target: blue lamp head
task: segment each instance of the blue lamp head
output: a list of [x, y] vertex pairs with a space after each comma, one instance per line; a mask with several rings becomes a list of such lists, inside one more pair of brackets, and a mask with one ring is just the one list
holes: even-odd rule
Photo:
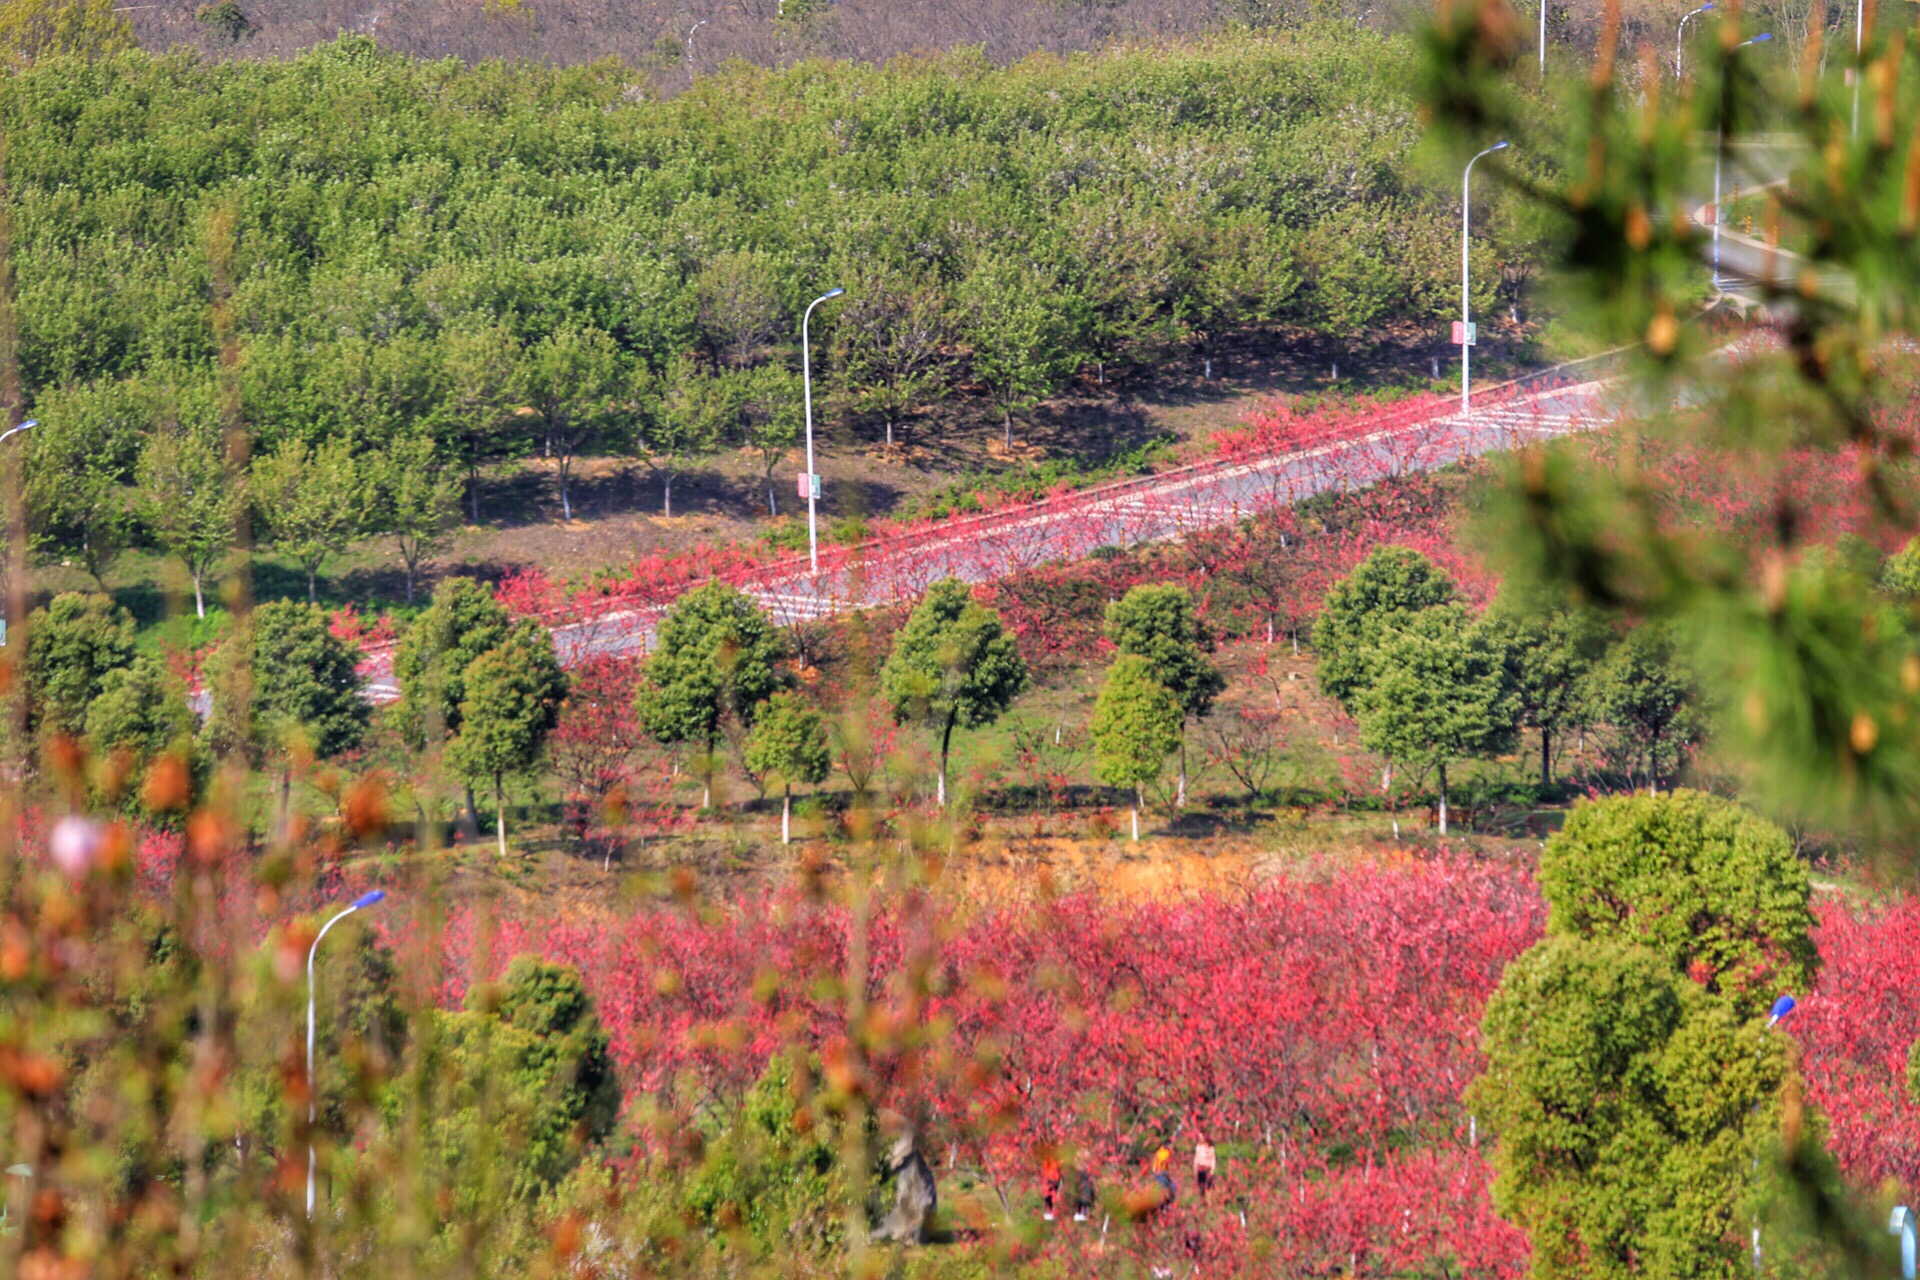
[[1769, 1027], [1776, 1024], [1792, 1013], [1797, 1007], [1797, 1002], [1794, 997], [1788, 994], [1784, 994], [1777, 998], [1771, 1007], [1768, 1022]]
[[1773, 34], [1769, 32], [1764, 32], [1753, 37], [1751, 43], [1761, 43], [1770, 42], [1773, 38]]
[[1714, 10], [1715, 6], [1714, 3], [1709, 2], [1701, 5], [1697, 12], [1706, 12]]
[[355, 900], [351, 905], [353, 909], [357, 910], [373, 906], [383, 900], [386, 896], [384, 890], [375, 889], [364, 894]]
[[836, 298], [844, 295], [845, 291], [843, 287], [834, 287], [823, 295], [822, 300]]
[[1500, 140], [1493, 145], [1489, 150], [1496, 151], [1507, 148], [1510, 144], [1508, 140]]

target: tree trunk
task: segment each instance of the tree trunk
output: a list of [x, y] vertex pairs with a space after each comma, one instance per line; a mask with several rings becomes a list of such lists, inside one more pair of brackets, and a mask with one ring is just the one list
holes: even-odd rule
[[414, 561], [410, 559], [405, 559], [406, 602], [409, 607], [414, 603], [415, 595], [416, 569]]
[[671, 505], [671, 493], [673, 480], [672, 475], [663, 478], [663, 516], [670, 519], [672, 514]]
[[466, 825], [469, 833], [477, 839], [479, 827], [476, 798], [472, 785], [467, 783], [464, 787], [464, 799], [466, 815]]
[[783, 794], [782, 827], [782, 845], [787, 845], [791, 844], [790, 827], [791, 805], [791, 791], [789, 786]]
[[307, 573], [309, 592], [309, 605], [317, 604], [317, 568], [310, 568]]
[[1448, 810], [1446, 765], [1442, 761], [1438, 766], [1438, 783], [1439, 791], [1438, 814], [1438, 834], [1444, 837], [1448, 834]]
[[498, 855], [503, 858], [507, 855], [507, 847], [505, 833], [503, 780], [500, 775], [495, 775], [494, 792], [496, 804], [496, 827]]
[[1203, 357], [1204, 365], [1204, 379], [1209, 381], [1213, 379], [1213, 356], [1209, 353]]
[[1012, 446], [1011, 411], [1009, 405], [1005, 411], [1003, 424], [1005, 448], [1010, 451]]
[[279, 783], [279, 800], [278, 833], [281, 840], [286, 840], [289, 832], [291, 780], [291, 768], [288, 767], [281, 772]]
[[1131, 836], [1132, 842], [1137, 844], [1139, 840], [1139, 815], [1143, 797], [1140, 788], [1136, 787], [1133, 803], [1130, 810], [1131, 822]]
[[779, 514], [777, 505], [776, 494], [771, 472], [769, 470], [765, 479], [770, 515], [775, 517]]
[[955, 720], [955, 712], [950, 712], [945, 723], [942, 734], [937, 785], [937, 804], [943, 810], [946, 806], [946, 784], [950, 742]]
[[570, 501], [569, 476], [570, 455], [563, 455], [560, 460], [558, 470], [559, 484], [563, 510], [563, 518], [570, 521], [572, 517]]
[[1549, 728], [1542, 726], [1540, 730], [1541, 742], [1540, 772], [1542, 790], [1551, 787], [1551, 755], [1550, 751], [1551, 733]]
[[1176, 806], [1181, 808], [1185, 807], [1187, 792], [1187, 758], [1186, 745], [1183, 734], [1179, 749], [1179, 765], [1176, 784]]
[[477, 463], [469, 466], [468, 487], [469, 504], [472, 522], [478, 524], [480, 519], [479, 496], [479, 469]]
[[195, 571], [192, 575], [193, 580], [196, 610], [196, 616], [201, 619], [205, 619], [205, 610], [203, 588], [203, 572]]

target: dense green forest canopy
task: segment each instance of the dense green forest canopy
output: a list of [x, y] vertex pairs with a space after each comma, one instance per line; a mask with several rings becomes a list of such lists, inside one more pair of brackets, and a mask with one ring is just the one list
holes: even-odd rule
[[[1405, 75], [1410, 43], [1348, 27], [1322, 27], [994, 66], [975, 50], [874, 66], [813, 61], [775, 72], [736, 64], [661, 102], [616, 63], [582, 68], [416, 61], [349, 36], [285, 62], [215, 61], [188, 54], [41, 59], [0, 86], [13, 217], [22, 375], [30, 412], [93, 424], [96, 457], [130, 482], [146, 438], [157, 431], [212, 432], [220, 413], [217, 301], [230, 302], [237, 408], [258, 453], [340, 439], [375, 449], [420, 434], [465, 469], [530, 448], [559, 454], [629, 451], [666, 470], [725, 443], [778, 448], [791, 432], [799, 311], [836, 283], [850, 296], [815, 316], [816, 367], [855, 417], [892, 417], [971, 379], [1011, 420], [1082, 368], [1281, 323], [1356, 343], [1395, 321], [1435, 323], [1457, 306], [1458, 189], [1414, 162], [1421, 131]], [[1519, 289], [1530, 250], [1491, 183], [1475, 227], [1482, 306]], [[42, 433], [37, 465], [69, 467], [53, 433]]]

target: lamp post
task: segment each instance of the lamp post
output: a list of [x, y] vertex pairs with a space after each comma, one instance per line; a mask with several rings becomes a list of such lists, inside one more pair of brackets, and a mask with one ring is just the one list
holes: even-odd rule
[[1856, 15], [1856, 54], [1855, 65], [1852, 71], [1853, 86], [1851, 136], [1856, 139], [1858, 135], [1860, 90], [1861, 60], [1863, 37], [1864, 0], [1857, 0]]
[[[1782, 994], [1772, 1004], [1765, 1027], [1770, 1030], [1798, 1008], [1796, 999], [1791, 994]], [[1756, 1276], [1761, 1269], [1763, 1258], [1760, 1227], [1756, 1216], [1751, 1229], [1751, 1241], [1753, 1268]], [[1757, 1176], [1758, 1153], [1754, 1157], [1750, 1172]], [[1760, 1051], [1756, 1048], [1756, 1063]], [[1758, 1101], [1753, 1107], [1757, 1111]]]
[[803, 315], [803, 394], [805, 406], [806, 492], [808, 507], [808, 527], [811, 573], [817, 577], [818, 569], [816, 507], [819, 485], [815, 467], [811, 411], [810, 372], [810, 346], [809, 327], [812, 310], [823, 302], [842, 296], [845, 291], [840, 287], [835, 287], [811, 302]]
[[[1724, 117], [1718, 121], [1716, 140], [1713, 212], [1712, 286], [1717, 293], [1721, 288], [1720, 263], [1720, 233], [1723, 216], [1721, 205], [1721, 190], [1722, 164], [1724, 153]], [[1754, 44], [1770, 42], [1773, 38], [1771, 32], [1764, 32], [1734, 46], [1734, 51]]]
[[1468, 161], [1463, 172], [1461, 267], [1461, 320], [1458, 338], [1461, 346], [1461, 403], [1463, 416], [1470, 412], [1470, 349], [1471, 345], [1469, 275], [1470, 177], [1472, 168], [1479, 158], [1508, 147], [1509, 141], [1502, 140], [1477, 154]]
[[312, 1133], [317, 1114], [317, 1092], [314, 1079], [315, 1025], [314, 966], [318, 946], [334, 925], [358, 911], [376, 904], [385, 898], [385, 891], [376, 889], [364, 894], [329, 920], [321, 929], [310, 947], [307, 968], [308, 1001], [307, 1007], [306, 1080], [309, 1097], [309, 1159], [306, 1187], [306, 1217], [312, 1219], [315, 1203], [317, 1158]]
[[700, 27], [707, 25], [710, 20], [702, 19], [693, 24], [689, 31], [686, 43], [686, 61], [689, 72], [692, 72], [694, 49], [693, 41], [695, 34]]
[[[18, 434], [29, 430], [39, 425], [37, 419], [30, 419], [0, 433], [0, 444]], [[0, 646], [4, 646], [7, 642], [7, 632], [9, 620], [6, 615], [6, 610], [0, 608]]]
[[1675, 77], [1678, 82], [1683, 76], [1684, 34], [1686, 25], [1691, 19], [1714, 9], [1714, 3], [1706, 3], [1682, 16], [1679, 22], [1676, 44]]
[[1916, 1274], [1917, 1253], [1916, 1224], [1912, 1210], [1906, 1206], [1895, 1206], [1890, 1213], [1888, 1231], [1899, 1238], [1901, 1255], [1901, 1274], [1905, 1280], [1915, 1280]]

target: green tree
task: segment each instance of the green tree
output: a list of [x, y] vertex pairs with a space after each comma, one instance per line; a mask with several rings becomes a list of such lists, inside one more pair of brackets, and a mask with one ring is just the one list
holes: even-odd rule
[[437, 585], [430, 606], [406, 631], [395, 650], [394, 673], [400, 696], [398, 710], [403, 731], [416, 746], [456, 734], [460, 728], [460, 707], [466, 695], [464, 673], [476, 658], [504, 642], [513, 629], [513, 618], [484, 585], [470, 578], [448, 578]]
[[[707, 1232], [726, 1242], [728, 1257], [832, 1256], [845, 1247], [851, 1175], [857, 1170], [842, 1157], [848, 1149], [848, 1121], [823, 1084], [821, 1064], [813, 1056], [784, 1052], [773, 1055], [758, 1079], [736, 1105], [702, 1112], [699, 1126], [709, 1157], [686, 1185], [676, 1211], [684, 1211]], [[876, 1186], [888, 1172], [871, 1109], [866, 1109], [866, 1131], [856, 1136], [858, 1149], [871, 1153], [872, 1164], [862, 1172], [867, 1186]]]
[[1541, 851], [1539, 877], [1549, 905], [1548, 932], [1583, 938], [1627, 942], [1653, 951], [1670, 968], [1735, 1003], [1744, 1017], [1760, 1014], [1778, 991], [1806, 991], [1819, 963], [1811, 938], [1810, 876], [1786, 832], [1732, 802], [1682, 789], [1662, 797], [1619, 797], [1575, 807], [1560, 833]]
[[1424, 556], [1406, 547], [1390, 546], [1378, 548], [1330, 589], [1313, 633], [1320, 686], [1352, 715], [1358, 715], [1366, 691], [1374, 683], [1372, 667], [1380, 636], [1413, 613], [1455, 601], [1456, 593], [1451, 578]]
[[569, 482], [576, 455], [612, 438], [618, 428], [630, 419], [633, 394], [632, 378], [611, 336], [596, 328], [576, 328], [568, 324], [529, 347], [521, 367], [520, 386], [544, 433], [544, 451], [556, 458], [563, 518], [572, 520]]
[[470, 517], [476, 524], [480, 518], [480, 475], [484, 465], [508, 451], [515, 383], [522, 351], [510, 328], [496, 324], [477, 328], [454, 328], [443, 334], [440, 344], [441, 375], [448, 391], [436, 408], [429, 425], [434, 438], [450, 445], [466, 470]]
[[699, 271], [693, 282], [698, 304], [698, 320], [717, 361], [721, 361], [745, 369], [759, 352], [783, 327], [777, 275], [768, 255], [750, 250], [729, 250], [714, 255]]
[[142, 518], [164, 550], [181, 561], [193, 585], [197, 617], [205, 618], [204, 583], [231, 545], [243, 499], [242, 486], [231, 477], [216, 447], [202, 432], [175, 429], [156, 432], [139, 457], [137, 480]]
[[745, 425], [745, 441], [760, 457], [770, 516], [778, 516], [775, 473], [781, 462], [788, 457], [800, 440], [804, 422], [804, 409], [801, 381], [789, 369], [767, 364], [753, 370], [744, 381], [740, 406]]
[[1511, 741], [1514, 724], [1513, 702], [1504, 686], [1501, 658], [1463, 605], [1439, 605], [1399, 617], [1398, 624], [1377, 634], [1369, 684], [1356, 695], [1362, 742], [1369, 749], [1395, 762], [1436, 769], [1438, 792], [1438, 832], [1444, 836], [1449, 830], [1448, 765], [1453, 759], [1497, 753]]
[[370, 524], [373, 493], [352, 446], [342, 438], [311, 447], [292, 439], [253, 463], [249, 477], [249, 494], [268, 544], [293, 559], [306, 576], [310, 603], [317, 602], [317, 576], [327, 557], [342, 552]]
[[524, 955], [515, 957], [500, 984], [477, 983], [470, 989], [464, 1010], [430, 1013], [416, 1044], [414, 1075], [427, 1082], [431, 1095], [423, 1137], [436, 1176], [446, 1185], [456, 1220], [479, 1215], [499, 1200], [528, 1205], [559, 1182], [614, 1131], [621, 1095], [606, 1033], [577, 971]]
[[135, 625], [133, 616], [106, 596], [68, 592], [56, 596], [47, 606], [33, 611], [27, 622], [26, 679], [31, 723], [41, 731], [75, 737], [84, 731], [88, 707], [101, 694], [109, 673], [131, 666], [135, 655]]
[[636, 709], [647, 732], [664, 744], [697, 744], [702, 750], [703, 807], [711, 807], [715, 752], [721, 733], [729, 721], [751, 730], [763, 703], [788, 682], [780, 665], [787, 653], [784, 641], [769, 619], [749, 597], [722, 582], [712, 581], [682, 596], [660, 625], [653, 652], [643, 664], [643, 677], [636, 698]]
[[934, 729], [939, 739], [936, 802], [945, 807], [948, 759], [953, 731], [991, 725], [1028, 686], [1029, 672], [999, 614], [975, 601], [970, 587], [950, 577], [934, 584], [897, 634], [881, 675], [880, 687], [897, 722], [915, 721]]
[[1808, 878], [1784, 833], [1725, 800], [1683, 791], [1666, 797], [1621, 797], [1579, 806], [1541, 854], [1541, 887], [1550, 907], [1545, 938], [1509, 966], [1482, 1019], [1488, 1069], [1467, 1095], [1494, 1134], [1494, 1205], [1533, 1240], [1533, 1273], [1545, 1277], [1728, 1275], [1747, 1267], [1748, 1227], [1760, 1219], [1765, 1179], [1755, 1177], [1780, 1125], [1780, 1092], [1791, 1071], [1783, 1043], [1765, 1025], [1769, 1004], [1782, 989], [1804, 990], [1814, 968]]
[[405, 570], [407, 603], [412, 606], [421, 562], [444, 547], [458, 513], [459, 483], [444, 465], [433, 440], [421, 434], [409, 434], [394, 440], [366, 461], [368, 487], [372, 502], [369, 529], [393, 538]]
[[139, 47], [131, 26], [111, 0], [5, 0], [0, 5], [0, 48], [27, 60], [71, 55], [89, 59], [104, 58]]
[[1136, 654], [1122, 654], [1111, 664], [1096, 704], [1091, 730], [1096, 774], [1105, 785], [1127, 787], [1132, 793], [1132, 840], [1139, 840], [1139, 816], [1146, 786], [1159, 778], [1169, 756], [1181, 742], [1185, 711], [1176, 693], [1156, 679], [1151, 661]]
[[[428, 748], [457, 735], [461, 726], [461, 708], [466, 695], [465, 672], [478, 657], [504, 642], [513, 629], [513, 618], [484, 585], [468, 578], [448, 578], [437, 585], [429, 608], [404, 632], [395, 651], [393, 669], [400, 697], [395, 708], [396, 724], [404, 741], [416, 748]], [[473, 787], [470, 783], [463, 786], [465, 821], [469, 830], [477, 834], [479, 821]]]
[[1279, 319], [1300, 284], [1284, 232], [1267, 217], [1243, 213], [1207, 228], [1204, 245], [1192, 264], [1192, 276], [1181, 296], [1179, 318], [1199, 336], [1204, 354], [1204, 376], [1213, 379], [1217, 342], [1222, 335]]
[[662, 514], [671, 518], [672, 485], [698, 461], [714, 453], [739, 419], [742, 389], [738, 376], [710, 374], [685, 357], [671, 365], [664, 377], [664, 391], [645, 416], [635, 442], [640, 460], [662, 484]]
[[944, 393], [951, 362], [948, 350], [951, 340], [950, 304], [936, 284], [910, 286], [873, 276], [853, 282], [834, 327], [834, 350], [856, 412], [884, 420], [886, 445], [894, 445], [896, 424]]
[[1553, 739], [1558, 732], [1582, 722], [1587, 706], [1582, 690], [1605, 640], [1597, 620], [1587, 611], [1572, 609], [1546, 609], [1518, 599], [1512, 591], [1502, 591], [1490, 606], [1481, 626], [1487, 639], [1502, 660], [1505, 680], [1520, 726], [1538, 731], [1540, 742], [1540, 787], [1552, 786]]
[[371, 714], [357, 674], [358, 652], [332, 633], [326, 611], [308, 602], [278, 601], [260, 605], [208, 661], [206, 684], [212, 700], [206, 735], [216, 753], [240, 752], [262, 762], [278, 776], [281, 828], [285, 830], [294, 769], [305, 760], [331, 758], [360, 744]]
[[1080, 366], [1081, 303], [1055, 280], [1019, 260], [995, 256], [977, 266], [961, 285], [959, 295], [974, 376], [987, 385], [1003, 415], [1004, 446], [1013, 448], [1013, 413], [1028, 411], [1050, 395]]
[[774, 693], [758, 716], [746, 744], [744, 757], [746, 768], [757, 775], [778, 780], [782, 788], [782, 843], [789, 844], [792, 790], [795, 782], [817, 785], [828, 776], [832, 758], [821, 713], [807, 696], [791, 689]]
[[1186, 804], [1186, 724], [1206, 714], [1225, 685], [1224, 677], [1206, 656], [1213, 646], [1212, 635], [1196, 614], [1190, 592], [1179, 584], [1142, 584], [1129, 589], [1124, 597], [1107, 605], [1104, 633], [1120, 654], [1145, 657], [1155, 679], [1176, 694], [1183, 711], [1176, 804]]
[[100, 691], [87, 708], [84, 731], [92, 751], [106, 757], [123, 755], [131, 768], [127, 781], [133, 781], [161, 752], [177, 750], [190, 759], [195, 755], [193, 739], [198, 723], [189, 702], [187, 684], [152, 656], [137, 656], [130, 665], [109, 670], [100, 682]]
[[1651, 791], [1657, 793], [1663, 780], [1672, 777], [1704, 732], [1705, 719], [1699, 707], [1694, 674], [1667, 625], [1651, 621], [1632, 628], [1614, 644], [1590, 675], [1584, 692], [1590, 716], [1614, 730], [1608, 754], [1635, 785], [1643, 778]]
[[557, 720], [566, 687], [549, 631], [527, 618], [519, 622], [503, 642], [474, 660], [463, 673], [464, 695], [460, 704], [460, 730], [447, 749], [449, 761], [468, 783], [490, 782], [495, 803], [498, 854], [506, 856], [505, 779], [531, 769]]
[[40, 425], [26, 435], [26, 497], [36, 549], [46, 559], [75, 558], [104, 590], [104, 573], [124, 549], [132, 528], [134, 512], [129, 485], [138, 451], [138, 433], [152, 418], [153, 405], [137, 387], [124, 383], [106, 383], [44, 396], [35, 410], [41, 414]]
[[1880, 584], [1883, 591], [1897, 600], [1910, 603], [1920, 599], [1920, 536], [1908, 540], [1898, 551], [1887, 558], [1881, 570]]

